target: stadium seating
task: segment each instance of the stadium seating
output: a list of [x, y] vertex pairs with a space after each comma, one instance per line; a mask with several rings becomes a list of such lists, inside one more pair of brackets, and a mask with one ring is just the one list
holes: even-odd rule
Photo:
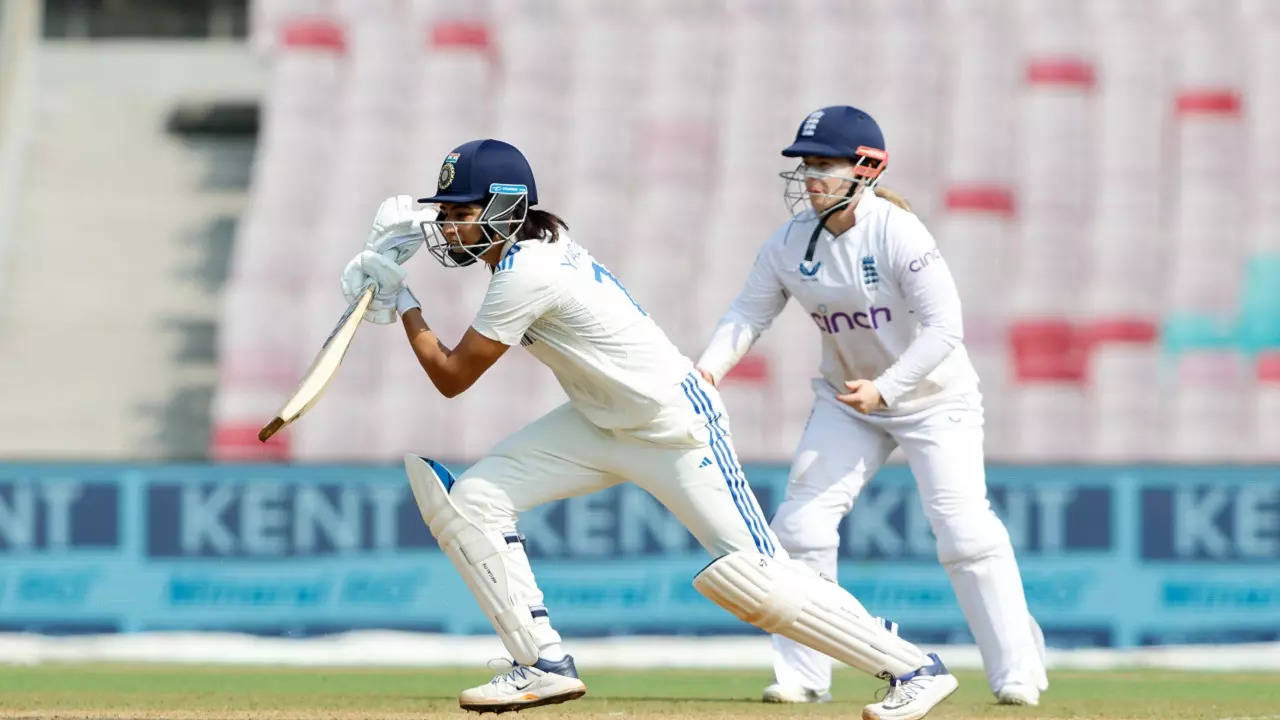
[[[489, 134], [524, 148], [538, 175], [542, 206], [567, 218], [573, 235], [615, 272], [688, 356], [698, 356], [714, 323], [740, 288], [761, 242], [786, 218], [776, 173], [791, 164], [777, 155], [806, 112], [844, 101], [870, 110], [885, 128], [891, 158], [884, 184], [906, 194], [938, 240], [964, 300], [968, 350], [982, 378], [989, 457], [1016, 460], [1143, 461], [1274, 460], [1280, 457], [1280, 379], [1280, 84], [1280, 13], [1266, 0], [1099, 0], [1077, 3], [896, 0], [601, 3], [587, 0], [460, 4], [435, 0], [379, 3], [375, 12], [358, 0], [298, 0], [255, 15], [254, 38], [272, 66], [249, 211], [239, 229], [232, 281], [224, 301], [213, 452], [216, 457], [383, 460], [409, 448], [468, 458], [564, 398], [552, 376], [526, 357], [505, 359], [471, 391], [451, 401], [437, 397], [393, 327], [364, 330], [336, 385], [315, 414], [268, 449], [241, 442], [291, 385], [342, 306], [335, 282], [342, 263], [359, 248], [377, 200], [391, 192], [430, 192], [441, 157], [455, 144]], [[819, 340], [805, 315], [789, 307], [723, 385], [740, 453], [750, 460], [786, 460], [804, 426]], [[461, 335], [483, 290], [484, 273], [441, 269], [424, 255], [409, 269], [415, 288], [447, 343]], [[270, 301], [301, 320], [268, 329], [256, 310]], [[811, 65], [822, 53], [847, 60], [838, 73]]]

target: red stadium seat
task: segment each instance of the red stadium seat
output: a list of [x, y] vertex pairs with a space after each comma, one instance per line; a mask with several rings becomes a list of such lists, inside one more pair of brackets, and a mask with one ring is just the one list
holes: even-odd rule
[[947, 210], [953, 212], [982, 212], [1014, 216], [1016, 208], [1013, 191], [1007, 187], [996, 185], [988, 185], [973, 183], [954, 186], [946, 190], [944, 203]]
[[1150, 320], [1133, 318], [1107, 318], [1087, 323], [1078, 330], [1087, 355], [1085, 374], [1087, 381], [1086, 418], [1088, 422], [1090, 439], [1086, 446], [1089, 459], [1117, 462], [1150, 460], [1159, 457], [1163, 434], [1161, 426], [1161, 394], [1156, 388], [1160, 372], [1160, 350], [1156, 344], [1158, 333], [1156, 324]]
[[1057, 85], [1078, 86], [1084, 88], [1092, 88], [1095, 83], [1095, 74], [1093, 65], [1089, 61], [1079, 58], [1043, 58], [1030, 60], [1026, 70], [1026, 82], [1035, 85]]
[[474, 49], [488, 52], [493, 49], [492, 37], [488, 25], [481, 21], [469, 20], [447, 20], [435, 23], [429, 30], [429, 45], [435, 49]]
[[1010, 329], [1010, 343], [1014, 361], [1014, 377], [1019, 382], [1056, 381], [1079, 382], [1084, 378], [1084, 349], [1081, 336], [1067, 319], [1042, 319], [1016, 322]]
[[346, 48], [344, 29], [334, 21], [323, 19], [305, 19], [288, 22], [281, 28], [281, 43], [288, 48], [305, 48], [343, 53]]
[[1079, 328], [1087, 348], [1091, 350], [1099, 344], [1113, 342], [1138, 343], [1155, 343], [1159, 334], [1158, 327], [1154, 321], [1136, 318], [1110, 318], [1093, 321]]
[[1280, 384], [1280, 352], [1273, 351], [1259, 355], [1256, 365], [1257, 378], [1259, 382], [1267, 384]]
[[1225, 115], [1232, 116], [1239, 115], [1242, 110], [1242, 102], [1239, 93], [1233, 89], [1210, 88], [1206, 89], [1190, 89], [1182, 91], [1177, 95], [1175, 103], [1176, 112], [1180, 115]]
[[210, 454], [215, 461], [224, 462], [250, 462], [285, 461], [290, 458], [289, 436], [290, 430], [281, 431], [265, 443], [260, 442], [257, 437], [260, 427], [257, 423], [250, 421], [215, 425], [212, 431]]

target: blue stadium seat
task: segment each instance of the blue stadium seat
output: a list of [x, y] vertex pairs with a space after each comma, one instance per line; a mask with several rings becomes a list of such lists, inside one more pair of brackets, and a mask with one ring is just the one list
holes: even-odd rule
[[1251, 353], [1280, 348], [1280, 253], [1264, 253], [1248, 259], [1244, 286], [1242, 291], [1239, 330], [1242, 349]]

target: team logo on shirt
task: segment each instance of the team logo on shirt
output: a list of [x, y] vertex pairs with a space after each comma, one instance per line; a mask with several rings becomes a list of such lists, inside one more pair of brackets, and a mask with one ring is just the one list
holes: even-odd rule
[[815, 263], [802, 262], [798, 264], [798, 269], [802, 276], [802, 280], [816, 280], [816, 275], [822, 263], [819, 261]]
[[868, 288], [873, 288], [878, 284], [879, 278], [874, 256], [869, 255], [863, 257], [861, 261], [862, 278], [864, 285]]

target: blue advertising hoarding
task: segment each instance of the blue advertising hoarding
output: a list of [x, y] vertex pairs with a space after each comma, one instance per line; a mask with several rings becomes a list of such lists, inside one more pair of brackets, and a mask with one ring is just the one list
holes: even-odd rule
[[[299, 635], [375, 627], [459, 633], [490, 631], [461, 580], [426, 531], [399, 466], [137, 465], [0, 464], [0, 630], [58, 633], [201, 629]], [[1091, 646], [1280, 640], [1280, 467], [1005, 467], [989, 467], [991, 498], [1015, 541], [1030, 605], [1053, 646]], [[520, 527], [556, 625], [566, 636], [632, 634], [730, 634], [750, 630], [697, 594], [689, 580], [709, 559], [688, 533], [650, 495], [627, 485], [536, 509], [521, 516]], [[970, 641], [907, 468], [890, 465], [866, 489], [841, 528], [840, 579], [873, 613], [896, 619], [908, 637], [929, 643]], [[747, 475], [767, 511], [777, 505], [786, 480], [784, 466], [747, 466]]]

